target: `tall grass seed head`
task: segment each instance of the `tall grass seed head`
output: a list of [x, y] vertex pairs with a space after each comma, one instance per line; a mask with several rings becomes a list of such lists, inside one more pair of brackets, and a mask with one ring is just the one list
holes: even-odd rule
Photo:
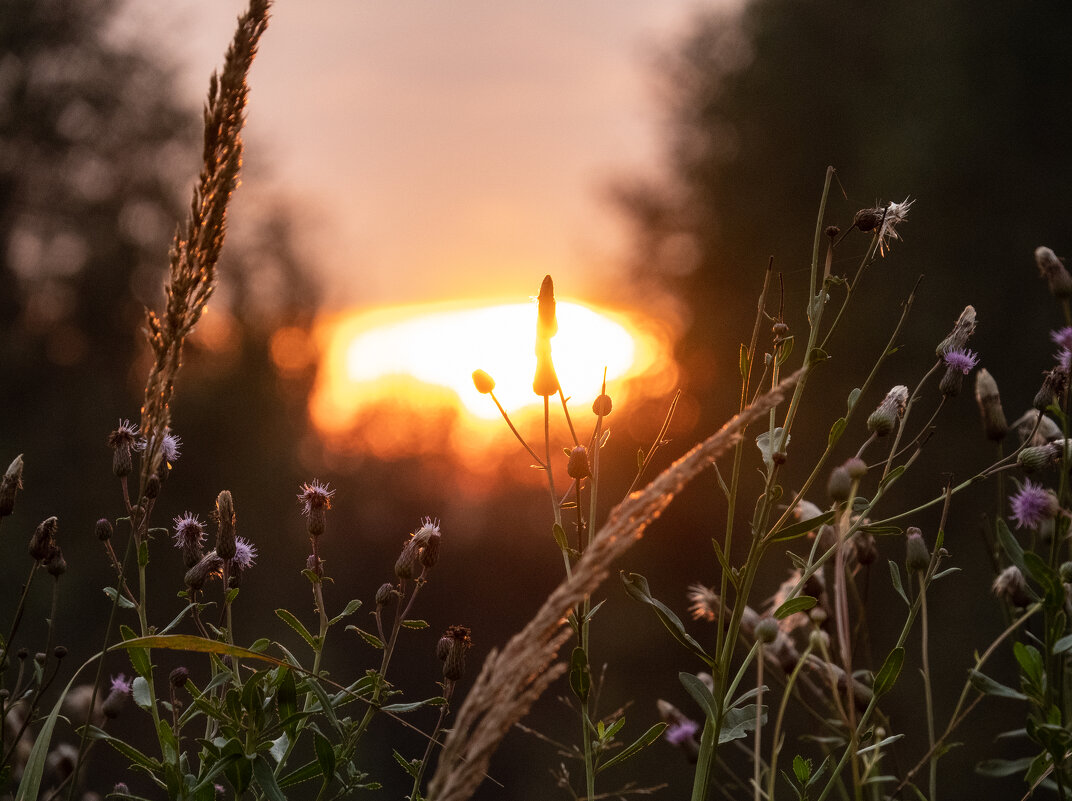
[[1021, 608], [1028, 606], [1031, 602], [1028, 586], [1024, 576], [1018, 567], [1011, 564], [995, 577], [992, 586], [992, 590], [997, 597], [1016, 607]]
[[1039, 411], [1043, 411], [1056, 402], [1064, 392], [1067, 385], [1069, 373], [1058, 365], [1045, 373], [1042, 384], [1033, 401], [1033, 408]]
[[907, 531], [906, 544], [906, 568], [909, 574], [925, 571], [930, 565], [931, 555], [923, 538], [921, 530], [916, 527], [909, 527]]
[[1072, 277], [1062, 262], [1056, 255], [1053, 250], [1047, 247], [1039, 246], [1035, 251], [1034, 256], [1041, 275], [1046, 281], [1050, 291], [1055, 297], [1063, 300], [1072, 296]]
[[891, 389], [883, 400], [867, 419], [867, 430], [879, 437], [883, 437], [891, 433], [905, 412], [909, 395], [907, 387], [903, 385], [897, 385]]
[[121, 478], [130, 474], [132, 470], [132, 453], [143, 446], [138, 434], [138, 426], [130, 423], [129, 419], [121, 419], [116, 429], [109, 434], [108, 441], [109, 446], [113, 448], [113, 474]]
[[11, 463], [0, 480], [0, 518], [11, 515], [13, 511], [17, 492], [22, 489], [22, 478], [24, 463], [21, 453]]
[[494, 379], [484, 370], [479, 369], [472, 372], [472, 380], [475, 388], [481, 394], [489, 394], [494, 390], [496, 383]]
[[973, 306], [969, 305], [963, 309], [949, 334], [939, 344], [936, 349], [936, 356], [941, 359], [947, 353], [953, 351], [960, 351], [964, 350], [977, 325], [977, 314]]
[[31, 536], [29, 543], [29, 554], [35, 560], [43, 563], [48, 560], [52, 552], [56, 548], [55, 537], [58, 527], [58, 520], [54, 515], [38, 524]]
[[1011, 512], [1011, 517], [1017, 524], [1017, 528], [1038, 529], [1042, 523], [1055, 517], [1061, 509], [1057, 498], [1053, 491], [1043, 487], [1027, 479], [1018, 491], [1010, 498]]
[[229, 560], [234, 558], [236, 551], [236, 518], [233, 500], [230, 491], [224, 490], [219, 493], [216, 501], [215, 518], [218, 525], [215, 552], [222, 560]]
[[981, 368], [976, 372], [975, 387], [975, 396], [979, 409], [985, 436], [993, 442], [999, 442], [1003, 440], [1009, 428], [1002, 406], [998, 387], [996, 381], [985, 368]]
[[579, 480], [591, 476], [587, 448], [582, 445], [578, 445], [569, 452], [567, 468], [567, 473], [571, 478]]
[[310, 483], [301, 484], [301, 491], [297, 496], [302, 515], [307, 518], [307, 531], [311, 537], [318, 537], [324, 532], [326, 523], [326, 512], [332, 508], [332, 499], [336, 491], [330, 488], [330, 484], [320, 482], [315, 479]]

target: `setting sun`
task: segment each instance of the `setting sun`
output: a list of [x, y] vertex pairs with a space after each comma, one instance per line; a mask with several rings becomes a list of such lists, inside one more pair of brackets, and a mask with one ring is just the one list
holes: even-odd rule
[[[495, 395], [512, 416], [542, 409], [542, 400], [531, 389], [536, 362], [534, 350], [537, 310], [536, 303], [474, 303], [402, 307], [339, 316], [322, 327], [323, 360], [311, 404], [312, 419], [323, 434], [350, 431], [372, 407], [389, 407], [425, 415], [450, 411], [468, 428], [484, 427], [500, 415], [493, 402], [475, 390], [471, 376], [475, 369], [486, 370], [496, 381]], [[620, 394], [627, 380], [642, 376], [650, 379], [646, 394], [665, 393], [674, 379], [666, 332], [652, 322], [564, 299], [557, 304], [559, 331], [552, 341], [554, 362], [562, 386], [574, 408], [584, 409], [598, 396], [605, 370], [609, 387]]]

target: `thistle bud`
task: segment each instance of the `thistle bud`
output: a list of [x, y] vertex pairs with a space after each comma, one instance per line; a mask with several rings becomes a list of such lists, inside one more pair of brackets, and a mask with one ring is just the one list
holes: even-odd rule
[[831, 473], [828, 481], [827, 490], [830, 497], [835, 501], [840, 502], [847, 501], [851, 493], [853, 481], [849, 471], [844, 464], [835, 468]]
[[98, 520], [95, 526], [95, 534], [99, 541], [105, 542], [111, 539], [114, 530], [110, 520], [103, 518]]
[[592, 408], [593, 414], [603, 417], [607, 416], [611, 413], [613, 405], [611, 397], [605, 393], [599, 395], [593, 402]]
[[468, 626], [454, 625], [448, 627], [443, 637], [437, 642], [436, 651], [437, 657], [444, 661], [443, 672], [444, 678], [449, 681], [457, 681], [463, 676], [465, 668], [466, 653], [472, 644]]
[[954, 397], [958, 395], [963, 382], [963, 373], [957, 369], [952, 367], [948, 367], [939, 382], [939, 391], [943, 397]]
[[41, 522], [35, 529], [29, 543], [29, 553], [34, 560], [42, 562], [47, 560], [55, 547], [55, 535], [58, 528], [58, 519], [53, 516]]
[[494, 389], [496, 385], [495, 381], [488, 373], [483, 370], [477, 369], [472, 374], [472, 380], [477, 391], [481, 394], [490, 394]]
[[1001, 442], [1009, 429], [1001, 403], [998, 387], [994, 379], [985, 368], [981, 368], [976, 372], [975, 394], [985, 435], [990, 441]]
[[419, 563], [420, 554], [420, 550], [419, 546], [415, 544], [414, 540], [410, 538], [405, 544], [394, 566], [394, 572], [397, 578], [402, 579], [406, 579], [413, 578], [416, 573], [416, 568]]
[[179, 666], [170, 672], [169, 679], [171, 686], [177, 689], [184, 688], [190, 676], [189, 671], [186, 667]]
[[208, 578], [222, 570], [224, 560], [214, 551], [210, 551], [194, 566], [187, 571], [184, 578], [184, 584], [193, 589], [200, 589]]
[[755, 636], [756, 640], [764, 644], [771, 644], [776, 640], [779, 632], [779, 626], [777, 620], [772, 617], [764, 617], [755, 625]]
[[1033, 401], [1033, 408], [1039, 411], [1043, 411], [1056, 402], [1065, 390], [1069, 374], [1059, 366], [1053, 368], [1045, 373], [1042, 385]]
[[0, 480], [0, 518], [12, 515], [17, 492], [22, 489], [22, 474], [24, 465], [21, 453], [11, 463]]
[[1027, 583], [1020, 569], [1014, 565], [1010, 565], [1001, 572], [994, 580], [992, 587], [994, 594], [1000, 599], [1004, 600], [1014, 606], [1021, 608], [1028, 606], [1032, 601], [1028, 591]]
[[967, 305], [959, 316], [951, 332], [936, 348], [936, 354], [939, 358], [944, 357], [946, 353], [965, 350], [968, 342], [976, 327], [976, 312], [973, 306]]
[[875, 207], [858, 210], [854, 216], [853, 225], [860, 231], [866, 233], [874, 230], [881, 225], [885, 217], [886, 211], [885, 207]]
[[215, 514], [218, 524], [218, 528], [215, 551], [216, 555], [223, 560], [231, 560], [237, 552], [236, 545], [236, 519], [232, 497], [230, 491], [224, 490], [217, 497]]
[[909, 395], [907, 387], [903, 385], [899, 385], [892, 388], [883, 400], [867, 419], [867, 430], [879, 437], [883, 437], [892, 432], [898, 421], [904, 415]]
[[1019, 453], [1017, 457], [1018, 466], [1026, 473], [1032, 473], [1047, 468], [1060, 460], [1061, 447], [1053, 443], [1048, 443], [1044, 445], [1024, 448]]
[[384, 608], [390, 605], [398, 595], [397, 591], [392, 583], [386, 582], [378, 588], [375, 597], [375, 602], [378, 608]]
[[1045, 247], [1038, 247], [1034, 254], [1041, 276], [1045, 279], [1052, 294], [1059, 299], [1066, 299], [1072, 296], [1072, 278], [1062, 262], [1056, 255], [1052, 249]]
[[157, 474], [153, 474], [147, 479], [145, 487], [145, 497], [151, 500], [158, 497], [162, 484], [160, 476]]
[[440, 532], [437, 530], [430, 534], [421, 549], [420, 554], [420, 562], [426, 568], [433, 568], [437, 562], [439, 557], [441, 536]]
[[578, 445], [570, 451], [567, 468], [567, 473], [571, 478], [579, 480], [591, 476], [588, 460], [588, 456], [586, 447], [582, 445]]
[[878, 558], [878, 552], [874, 536], [868, 531], [858, 530], [852, 538], [851, 542], [854, 548], [854, 552], [857, 563], [864, 566], [872, 564]]
[[555, 336], [558, 330], [556, 311], [556, 304], [552, 279], [550, 275], [546, 275], [542, 282], [538, 298], [537, 339], [548, 340]]
[[931, 556], [923, 539], [921, 530], [916, 527], [909, 527], [907, 531], [906, 546], [906, 568], [909, 574], [925, 571], [929, 567]]
[[45, 562], [45, 567], [48, 573], [57, 579], [65, 573], [67, 569], [67, 563], [63, 557], [61, 548], [56, 544]]

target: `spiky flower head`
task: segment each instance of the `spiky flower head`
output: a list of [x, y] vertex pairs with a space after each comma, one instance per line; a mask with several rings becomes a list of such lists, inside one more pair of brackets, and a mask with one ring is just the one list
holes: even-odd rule
[[1041, 276], [1045, 279], [1052, 294], [1059, 299], [1066, 299], [1072, 296], [1072, 278], [1062, 262], [1056, 255], [1053, 250], [1047, 247], [1038, 247], [1034, 254]]
[[720, 606], [719, 596], [715, 593], [713, 589], [699, 583], [695, 583], [688, 586], [687, 598], [689, 602], [689, 611], [692, 618], [698, 620], [714, 621], [718, 613]]
[[1052, 331], [1050, 335], [1052, 341], [1061, 348], [1066, 349], [1072, 349], [1072, 326], [1066, 326], [1054, 331]]
[[965, 349], [963, 350], [952, 350], [948, 351], [942, 356], [947, 368], [959, 371], [961, 374], [966, 375], [978, 364], [979, 359], [977, 354], [970, 350]]
[[258, 555], [258, 551], [255, 545], [248, 540], [240, 536], [235, 539], [235, 554], [231, 561], [231, 568], [240, 571], [244, 571], [253, 565]]
[[123, 673], [111, 678], [110, 690], [100, 708], [107, 719], [114, 719], [118, 717], [127, 699], [132, 694], [132, 684]]
[[326, 512], [332, 508], [332, 498], [336, 492], [326, 483], [322, 483], [315, 479], [310, 483], [302, 483], [301, 490], [297, 497], [301, 510], [301, 514], [307, 518], [307, 530], [311, 537], [318, 537], [324, 532], [326, 523]]
[[897, 385], [891, 389], [883, 400], [867, 419], [867, 429], [879, 437], [885, 436], [892, 432], [898, 420], [902, 418], [905, 412], [909, 394], [907, 387], [903, 385]]
[[1026, 528], [1037, 529], [1042, 522], [1056, 516], [1060, 509], [1058, 499], [1052, 491], [1027, 479], [1019, 490], [1010, 499], [1012, 519], [1016, 521], [1018, 528]]
[[113, 448], [113, 473], [118, 477], [128, 476], [132, 470], [132, 452], [141, 450], [142, 442], [138, 433], [138, 426], [127, 419], [120, 419], [118, 427], [109, 434], [108, 441], [109, 446]]
[[[422, 525], [405, 543], [394, 567], [396, 577], [400, 579], [412, 578], [416, 575], [418, 564], [426, 568], [433, 566], [424, 562], [430, 559], [433, 563], [438, 557], [439, 542], [441, 535], [439, 521], [426, 516], [422, 521]], [[428, 556], [424, 556], [426, 551], [430, 552]]]
[[130, 695], [132, 692], [132, 682], [128, 680], [125, 674], [121, 673], [110, 678], [110, 691]]
[[206, 538], [204, 527], [198, 516], [188, 510], [185, 514], [175, 517], [173, 521], [174, 532], [173, 537], [175, 547], [182, 551], [186, 569], [192, 568], [201, 559]]
[[180, 436], [171, 433], [169, 428], [163, 437], [161, 449], [162, 460], [169, 464], [175, 462], [181, 454], [182, 441]]
[[990, 441], [999, 442], [1003, 440], [1009, 428], [1003, 409], [997, 383], [984, 367], [976, 372], [975, 387], [975, 394], [985, 435]]

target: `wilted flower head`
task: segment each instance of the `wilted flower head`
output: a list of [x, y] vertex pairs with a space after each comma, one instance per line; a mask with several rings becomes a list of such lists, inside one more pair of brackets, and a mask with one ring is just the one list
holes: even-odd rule
[[439, 659], [444, 662], [443, 671], [444, 678], [450, 681], [457, 681], [463, 676], [465, 668], [466, 654], [472, 644], [471, 631], [468, 627], [460, 625], [453, 625], [448, 627], [445, 633], [437, 643], [436, 652]]
[[427, 568], [432, 566], [428, 561], [434, 562], [438, 555], [438, 550], [441, 533], [438, 519], [434, 521], [429, 517], [424, 517], [421, 528], [414, 532], [405, 543], [394, 567], [396, 577], [402, 579], [411, 578], [415, 575], [419, 564]]
[[1053, 518], [1059, 510], [1058, 500], [1053, 492], [1026, 479], [1021, 489], [1010, 498], [1012, 517], [1017, 522], [1017, 528], [1037, 528], [1045, 520]]
[[1029, 605], [1031, 601], [1026, 581], [1020, 569], [1014, 565], [1010, 565], [1001, 572], [994, 580], [992, 588], [995, 595], [1013, 605], [1021, 608]]
[[1056, 255], [1053, 250], [1047, 247], [1038, 247], [1035, 251], [1035, 258], [1041, 274], [1046, 281], [1051, 292], [1055, 297], [1063, 299], [1072, 296], [1072, 278], [1062, 262]]
[[1003, 440], [1008, 430], [1008, 426], [1003, 409], [997, 384], [994, 379], [985, 368], [981, 368], [976, 374], [975, 387], [975, 396], [980, 412], [981, 419], [986, 437], [992, 441], [997, 442]]
[[1041, 386], [1033, 401], [1033, 407], [1038, 410], [1044, 410], [1054, 403], [1065, 390], [1069, 375], [1068, 371], [1058, 366], [1046, 372]]
[[907, 387], [903, 385], [897, 385], [890, 390], [884, 399], [868, 418], [867, 423], [868, 430], [880, 437], [885, 436], [892, 432], [898, 420], [902, 418], [905, 412], [909, 394]]
[[232, 496], [229, 491], [225, 490], [219, 493], [216, 503], [216, 509], [214, 515], [218, 525], [215, 552], [223, 560], [231, 560], [235, 555], [236, 518]]
[[46, 562], [56, 547], [55, 536], [58, 529], [58, 520], [54, 515], [39, 523], [31, 536], [29, 547], [29, 552], [32, 558], [41, 562]]
[[692, 618], [696, 620], [702, 619], [708, 621], [712, 621], [716, 618], [720, 604], [718, 595], [710, 588], [697, 582], [688, 586], [687, 598], [689, 602], [689, 611]]

